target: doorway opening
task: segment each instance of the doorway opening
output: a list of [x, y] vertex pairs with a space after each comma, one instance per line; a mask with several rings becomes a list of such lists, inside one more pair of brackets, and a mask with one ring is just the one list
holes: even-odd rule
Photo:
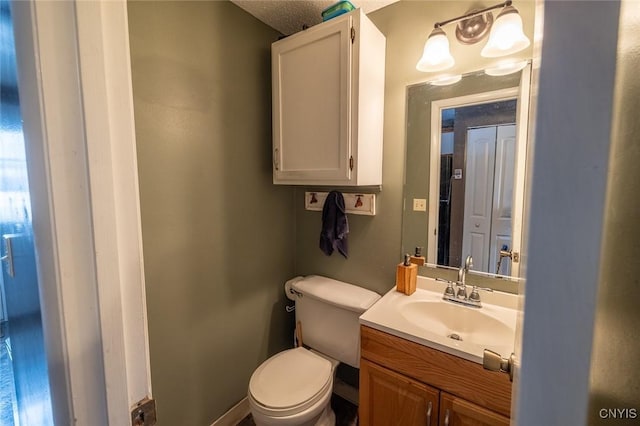
[[0, 285], [2, 299], [0, 363], [2, 378], [0, 396], [0, 420], [3, 426], [36, 425], [48, 426], [53, 424], [49, 382], [44, 340], [33, 233], [27, 166], [18, 88], [15, 44], [10, 5], [7, 0], [0, 0], [0, 254], [2, 258]]

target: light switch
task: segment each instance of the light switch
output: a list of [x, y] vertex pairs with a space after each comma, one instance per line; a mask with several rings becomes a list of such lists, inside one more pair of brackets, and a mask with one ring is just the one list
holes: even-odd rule
[[413, 199], [413, 211], [426, 211], [426, 199]]

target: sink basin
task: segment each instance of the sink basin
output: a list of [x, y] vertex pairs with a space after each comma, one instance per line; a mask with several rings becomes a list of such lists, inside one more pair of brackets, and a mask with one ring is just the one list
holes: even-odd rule
[[498, 292], [482, 294], [482, 308], [475, 308], [444, 301], [442, 297], [446, 284], [427, 277], [418, 277], [417, 290], [409, 297], [393, 288], [360, 317], [360, 323], [366, 326], [481, 364], [484, 349], [489, 349], [506, 356], [514, 351], [517, 310], [517, 295]]
[[479, 345], [495, 342], [507, 342], [513, 339], [514, 328], [486, 314], [480, 309], [465, 307], [442, 301], [423, 301], [419, 300], [405, 303], [400, 312], [405, 319], [417, 326], [437, 335], [445, 336], [454, 340], [467, 342]]

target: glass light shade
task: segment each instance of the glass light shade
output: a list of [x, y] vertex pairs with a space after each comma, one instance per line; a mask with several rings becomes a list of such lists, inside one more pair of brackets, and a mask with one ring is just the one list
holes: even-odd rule
[[449, 42], [443, 30], [439, 28], [435, 28], [430, 35], [425, 45], [422, 57], [421, 57], [416, 66], [416, 70], [423, 72], [435, 72], [444, 70], [453, 67], [455, 62], [449, 50]]
[[440, 75], [438, 76], [434, 79], [430, 81], [429, 80], [429, 84], [437, 86], [445, 86], [457, 83], [458, 82], [462, 79], [462, 75], [460, 74], [454, 75], [450, 75], [446, 74], [448, 75]]
[[515, 60], [510, 60], [506, 61], [502, 61], [491, 67], [485, 68], [485, 74], [492, 76], [502, 76], [514, 73], [523, 69], [527, 65], [528, 61], [526, 60], [517, 61]]
[[507, 6], [501, 12], [496, 19], [492, 27], [488, 41], [481, 52], [481, 56], [492, 58], [504, 56], [523, 50], [530, 45], [530, 41], [523, 32], [523, 27], [522, 20], [516, 9], [512, 6]]

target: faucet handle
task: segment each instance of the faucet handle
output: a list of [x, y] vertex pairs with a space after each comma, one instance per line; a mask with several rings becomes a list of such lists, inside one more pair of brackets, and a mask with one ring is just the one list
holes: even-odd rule
[[480, 302], [480, 296], [478, 290], [481, 290], [489, 292], [493, 292], [493, 289], [484, 287], [473, 286], [472, 292], [469, 296], [469, 300], [473, 302]]
[[455, 297], [455, 291], [453, 287], [454, 282], [446, 279], [440, 278], [436, 278], [436, 281], [445, 282], [447, 283], [447, 288], [445, 289], [444, 296]]

